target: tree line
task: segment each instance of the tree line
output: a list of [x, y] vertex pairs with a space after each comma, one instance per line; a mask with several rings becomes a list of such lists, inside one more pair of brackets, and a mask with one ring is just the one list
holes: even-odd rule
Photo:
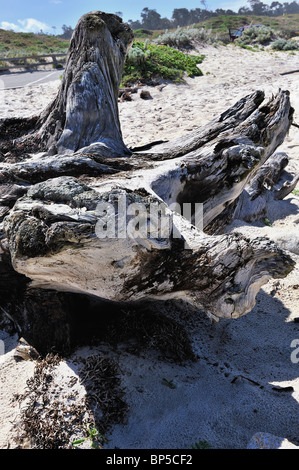
[[[134, 20], [129, 19], [128, 23], [133, 30], [139, 29], [160, 30], [186, 26], [202, 22], [212, 17], [223, 15], [240, 15], [277, 16], [281, 16], [285, 14], [294, 14], [299, 13], [299, 3], [296, 1], [281, 3], [277, 1], [273, 1], [270, 6], [259, 0], [248, 0], [249, 6], [240, 7], [237, 12], [230, 9], [225, 9], [219, 8], [214, 11], [209, 10], [207, 4], [206, 0], [201, 0], [201, 4], [203, 8], [197, 8], [188, 10], [187, 8], [177, 8], [173, 10], [171, 20], [165, 17], [163, 19], [160, 14], [154, 9], [150, 9], [146, 7], [140, 12], [141, 20]], [[71, 26], [62, 25], [63, 34], [58, 36], [65, 39], [70, 39], [73, 29]], [[123, 16], [123, 12], [115, 12], [119, 16]]]
[[214, 11], [208, 10], [206, 1], [202, 0], [201, 3], [204, 8], [197, 8], [189, 10], [186, 8], [178, 8], [173, 10], [171, 19], [166, 18], [162, 18], [160, 14], [154, 9], [144, 8], [141, 13], [141, 20], [134, 21], [129, 19], [128, 23], [132, 29], [138, 29], [142, 28], [151, 30], [168, 29], [196, 24], [206, 20], [212, 17], [223, 15], [242, 15], [275, 16], [280, 16], [286, 14], [292, 14], [299, 13], [299, 3], [296, 1], [282, 3], [275, 1], [268, 5], [259, 0], [248, 0], [249, 6], [243, 6], [236, 12], [230, 9], [225, 9], [219, 8]]

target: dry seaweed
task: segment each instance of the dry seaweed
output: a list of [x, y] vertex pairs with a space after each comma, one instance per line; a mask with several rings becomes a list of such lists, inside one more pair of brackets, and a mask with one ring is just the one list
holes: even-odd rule
[[128, 406], [124, 400], [125, 393], [121, 386], [121, 380], [119, 376], [119, 368], [117, 363], [112, 359], [99, 354], [95, 354], [82, 361], [84, 365], [80, 372], [81, 382], [84, 386], [87, 394], [86, 401], [88, 408], [92, 410], [94, 416], [96, 429], [103, 435], [110, 429], [111, 425], [123, 423], [125, 419], [128, 410]]
[[[111, 359], [98, 354], [94, 355], [82, 360], [83, 365], [79, 373], [81, 380], [86, 392], [84, 399], [79, 399], [64, 390], [63, 395], [53, 394], [53, 388], [57, 389], [55, 381], [55, 370], [62, 359], [58, 355], [49, 354], [44, 359], [37, 361], [33, 377], [27, 381], [27, 388], [24, 394], [17, 398], [22, 408], [19, 435], [17, 441], [19, 448], [28, 447], [32, 449], [58, 449], [71, 448], [75, 438], [88, 436], [87, 432], [91, 425], [99, 431], [97, 440], [100, 447], [105, 441], [104, 435], [112, 425], [123, 421], [128, 408], [123, 398], [124, 394], [118, 374], [118, 365]], [[75, 385], [72, 378], [68, 385]]]

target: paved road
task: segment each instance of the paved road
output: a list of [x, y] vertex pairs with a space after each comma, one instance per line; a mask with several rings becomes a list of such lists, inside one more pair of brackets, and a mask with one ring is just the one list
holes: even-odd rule
[[8, 89], [24, 87], [42, 84], [58, 79], [63, 73], [63, 69], [52, 71], [35, 71], [29, 72], [7, 73], [0, 73], [0, 89]]

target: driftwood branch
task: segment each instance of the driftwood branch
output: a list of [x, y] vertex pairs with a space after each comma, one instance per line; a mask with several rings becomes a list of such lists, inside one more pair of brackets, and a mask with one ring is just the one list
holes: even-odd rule
[[276, 192], [275, 189], [281, 178], [284, 170], [288, 164], [288, 155], [280, 151], [280, 153], [274, 153], [260, 168], [252, 179], [247, 185], [237, 201], [236, 205], [232, 209], [230, 216], [230, 220], [238, 219], [249, 223], [266, 217], [266, 212], [267, 206], [273, 198]]
[[276, 190], [275, 197], [276, 199], [281, 200], [283, 199], [293, 191], [297, 185], [299, 181], [299, 175], [297, 175], [290, 181], [285, 182], [283, 186], [277, 192]]
[[289, 71], [281, 73], [280, 75], [285, 75], [289, 74], [298, 73], [299, 71], [299, 69], [297, 69], [295, 70]]

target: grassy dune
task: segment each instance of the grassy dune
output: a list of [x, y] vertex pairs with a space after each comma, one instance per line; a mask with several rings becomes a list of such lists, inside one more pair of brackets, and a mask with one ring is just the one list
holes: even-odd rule
[[32, 55], [45, 54], [54, 52], [58, 53], [62, 53], [66, 52], [69, 46], [69, 41], [57, 37], [52, 35], [37, 34], [31, 33], [18, 33], [11, 31], [0, 29], [0, 57], [11, 57]]

